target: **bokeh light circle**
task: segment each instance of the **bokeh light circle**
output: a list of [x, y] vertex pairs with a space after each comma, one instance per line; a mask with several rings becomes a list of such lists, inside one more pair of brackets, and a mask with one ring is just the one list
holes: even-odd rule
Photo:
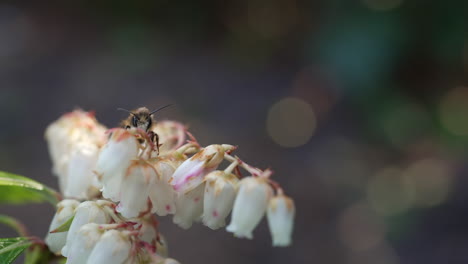
[[297, 147], [306, 144], [312, 136], [316, 127], [316, 116], [310, 104], [298, 98], [289, 97], [283, 99], [276, 103], [270, 108], [267, 119], [267, 132], [274, 142], [283, 147]]

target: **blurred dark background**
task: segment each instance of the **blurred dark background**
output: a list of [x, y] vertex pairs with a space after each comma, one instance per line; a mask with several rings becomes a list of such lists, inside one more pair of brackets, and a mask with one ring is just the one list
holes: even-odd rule
[[[468, 185], [466, 160], [468, 139], [468, 1], [385, 0], [333, 1], [266, 0], [234, 1], [175, 1], [141, 0], [136, 1], [1, 1], [0, 9], [0, 169], [30, 177], [54, 187], [59, 186], [51, 172], [51, 164], [43, 136], [46, 126], [62, 114], [77, 107], [96, 111], [97, 119], [110, 128], [126, 115], [115, 108], [158, 107], [172, 102], [177, 106], [158, 113], [158, 119], [175, 119], [190, 125], [192, 131], [202, 144], [225, 143], [239, 145], [238, 155], [252, 164], [264, 168], [271, 166], [275, 172], [274, 177], [295, 200], [297, 209], [293, 246], [286, 248], [272, 248], [266, 221], [259, 224], [252, 241], [236, 239], [222, 229], [216, 232], [197, 224], [187, 232], [175, 226], [170, 217], [162, 218], [162, 229], [169, 242], [170, 255], [184, 263], [438, 263], [468, 263]], [[25, 222], [35, 236], [44, 236], [54, 212], [50, 205], [0, 206], [0, 213], [13, 215]], [[1, 237], [16, 236], [13, 231], [0, 226]]]

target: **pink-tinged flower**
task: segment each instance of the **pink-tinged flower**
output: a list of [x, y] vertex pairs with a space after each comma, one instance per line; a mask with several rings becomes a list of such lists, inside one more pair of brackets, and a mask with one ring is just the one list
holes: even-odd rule
[[176, 167], [180, 165], [180, 161], [175, 161], [168, 159], [164, 159], [162, 160], [158, 160], [154, 163], [153, 163], [159, 177], [154, 178], [150, 186], [149, 196], [153, 205], [152, 211], [161, 216], [164, 216], [168, 214], [174, 214], [176, 210], [175, 200], [176, 198], [176, 193], [172, 186], [169, 182], [173, 174], [176, 169]]
[[273, 246], [289, 246], [291, 243], [291, 236], [293, 228], [293, 224], [295, 213], [295, 208], [294, 203], [292, 199], [283, 195], [278, 195], [270, 200], [267, 211], [267, 218], [270, 231], [273, 241]]
[[92, 188], [99, 189], [99, 187], [96, 176], [93, 172], [95, 168], [98, 156], [99, 149], [96, 145], [86, 141], [78, 143], [75, 149], [70, 155], [67, 174], [68, 174], [68, 183], [65, 188], [64, 193], [64, 197], [73, 197], [81, 199], [85, 199]]
[[106, 145], [102, 149], [99, 155], [96, 167], [96, 172], [103, 186], [102, 190], [102, 194], [104, 198], [110, 199], [115, 202], [120, 201], [120, 191], [122, 182], [128, 167], [130, 164], [131, 160], [136, 158], [138, 153], [138, 143], [136, 138], [130, 131], [123, 129], [115, 129], [112, 133], [111, 137]]
[[176, 191], [180, 193], [184, 193], [194, 189], [202, 183], [206, 175], [217, 168], [218, 165], [223, 161], [225, 152], [233, 149], [236, 147], [229, 145], [210, 145], [203, 149], [193, 156], [182, 163], [173, 174], [171, 183]]
[[106, 128], [97, 122], [93, 114], [79, 110], [74, 111], [66, 114], [48, 126], [46, 130], [45, 136], [52, 161], [53, 167], [53, 172], [59, 179], [60, 190], [64, 192], [68, 186], [68, 170], [70, 155], [78, 148], [77, 144], [84, 142], [94, 145], [98, 148], [104, 144], [106, 140], [105, 133]]
[[123, 179], [121, 189], [121, 197], [120, 202], [116, 209], [119, 212], [126, 218], [130, 218], [137, 217], [142, 212], [148, 210], [148, 199], [150, 183], [157, 177], [156, 171], [151, 164], [143, 160], [132, 160]]
[[75, 200], [65, 199], [67, 200], [63, 200], [57, 204], [57, 211], [53, 218], [49, 228], [49, 232], [45, 238], [45, 242], [51, 251], [56, 254], [60, 254], [61, 250], [66, 242], [67, 232], [49, 233], [59, 227], [71, 218], [75, 213], [75, 209], [80, 203]]
[[66, 240], [66, 244], [62, 250], [62, 255], [67, 257], [69, 252], [69, 246], [72, 242], [78, 231], [82, 226], [89, 223], [106, 224], [110, 223], [110, 217], [103, 207], [108, 206], [112, 206], [111, 202], [103, 200], [99, 200], [97, 201], [86, 201], [81, 203], [76, 209], [76, 213], [68, 232]]
[[253, 237], [252, 232], [258, 224], [265, 213], [269, 201], [273, 193], [272, 189], [265, 178], [255, 177], [246, 177], [239, 182], [240, 187], [235, 201], [230, 224], [227, 226], [226, 230], [233, 233], [238, 237], [252, 239]]
[[124, 231], [123, 232], [115, 230], [110, 230], [105, 232], [95, 246], [90, 255], [87, 262], [89, 264], [123, 264], [130, 256], [131, 249], [132, 245], [130, 239], [129, 234]]
[[139, 236], [140, 240], [144, 241], [152, 245], [152, 246], [156, 246], [157, 236], [158, 235], [157, 230], [157, 220], [156, 220], [154, 215], [146, 215], [145, 217], [141, 218], [137, 221], [141, 226], [139, 229]]
[[87, 263], [89, 257], [92, 251], [99, 240], [105, 231], [106, 230], [101, 229], [98, 224], [93, 223], [89, 223], [82, 226], [78, 231], [68, 247], [69, 249], [68, 251], [67, 264], [78, 264]]
[[159, 149], [160, 152], [159, 155], [165, 155], [178, 148], [184, 144], [186, 140], [186, 130], [185, 126], [181, 123], [174, 121], [167, 120], [163, 120], [156, 123], [154, 127], [153, 131], [159, 135], [159, 141], [162, 145]]
[[203, 223], [211, 229], [216, 229], [225, 226], [225, 219], [232, 209], [233, 208], [234, 200], [236, 196], [238, 179], [235, 175], [221, 171], [215, 171], [210, 173], [206, 176], [204, 202], [203, 215]]
[[191, 228], [193, 221], [199, 221], [203, 211], [203, 206], [204, 184], [202, 184], [187, 193], [178, 193], [176, 200], [176, 212], [173, 218], [173, 222], [178, 225], [182, 228], [186, 229]]

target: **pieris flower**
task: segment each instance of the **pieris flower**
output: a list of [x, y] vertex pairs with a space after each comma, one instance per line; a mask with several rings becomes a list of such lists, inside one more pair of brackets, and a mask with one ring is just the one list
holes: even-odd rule
[[173, 174], [171, 183], [176, 191], [180, 193], [184, 193], [192, 190], [203, 182], [205, 175], [216, 169], [219, 164], [223, 161], [225, 151], [232, 150], [236, 147], [229, 145], [210, 145], [203, 149], [193, 156], [182, 163]]
[[176, 200], [176, 212], [173, 218], [173, 222], [178, 225], [182, 228], [187, 229], [192, 226], [193, 221], [199, 220], [203, 212], [203, 206], [204, 184], [202, 184], [187, 193], [178, 193]]
[[102, 149], [99, 155], [96, 167], [96, 172], [103, 186], [102, 190], [102, 194], [104, 198], [110, 199], [115, 202], [120, 201], [120, 190], [122, 182], [128, 167], [130, 164], [131, 160], [136, 158], [138, 153], [138, 141], [130, 131], [123, 129], [115, 129], [112, 133], [111, 137], [106, 145]]
[[176, 210], [175, 200], [176, 198], [176, 193], [169, 181], [180, 162], [168, 159], [164, 159], [160, 160], [159, 159], [153, 163], [158, 175], [158, 176], [153, 179], [150, 186], [149, 196], [151, 200], [153, 207], [152, 211], [161, 216], [164, 216], [168, 214], [174, 214]]
[[223, 171], [215, 171], [210, 173], [206, 176], [204, 200], [203, 217], [203, 223], [211, 229], [216, 229], [225, 226], [225, 219], [232, 209], [237, 190], [237, 186], [238, 180], [236, 176], [230, 173], [227, 173]]
[[48, 126], [45, 133], [45, 137], [48, 144], [49, 151], [52, 161], [53, 167], [52, 171], [59, 179], [60, 190], [63, 192], [68, 188], [68, 170], [70, 155], [79, 147], [78, 144], [82, 142], [87, 142], [99, 148], [103, 145], [106, 140], [105, 133], [106, 128], [97, 122], [93, 114], [79, 110], [74, 111], [66, 114]]
[[252, 239], [253, 237], [252, 232], [258, 224], [265, 213], [269, 200], [273, 193], [272, 189], [265, 178], [255, 177], [246, 177], [239, 182], [239, 190], [235, 201], [230, 224], [227, 226], [226, 230], [234, 233], [234, 235], [238, 237]]
[[68, 255], [66, 264], [79, 264], [86, 263], [94, 247], [101, 237], [104, 232], [104, 230], [100, 228], [98, 224], [93, 223], [89, 223], [84, 225], [79, 229], [70, 245], [68, 247]]
[[141, 226], [139, 230], [139, 237], [141, 240], [146, 242], [154, 246], [156, 245], [157, 235], [157, 228], [156, 230], [157, 225], [157, 221], [154, 217], [153, 215], [149, 216], [146, 216], [142, 218], [138, 222]]
[[76, 209], [76, 213], [68, 232], [66, 240], [66, 244], [62, 250], [62, 255], [67, 257], [70, 243], [74, 240], [75, 235], [82, 226], [89, 223], [106, 224], [110, 222], [110, 217], [104, 209], [105, 206], [111, 206], [111, 202], [103, 200], [99, 200], [95, 202], [93, 201], [86, 201], [81, 203]]
[[49, 228], [49, 232], [45, 238], [45, 242], [51, 251], [56, 254], [60, 254], [61, 250], [66, 242], [67, 232], [49, 233], [59, 227], [71, 218], [75, 213], [75, 209], [80, 203], [75, 200], [65, 199], [67, 200], [63, 200], [57, 204], [57, 211], [54, 216]]
[[68, 180], [64, 192], [65, 197], [74, 197], [82, 199], [87, 198], [87, 194], [92, 188], [99, 189], [99, 185], [97, 185], [96, 176], [93, 172], [97, 161], [99, 149], [96, 145], [88, 141], [83, 141], [76, 144], [76, 147], [70, 155], [67, 173], [68, 175]]
[[289, 246], [291, 243], [291, 235], [293, 228], [293, 223], [295, 212], [295, 208], [294, 203], [292, 199], [283, 195], [278, 195], [271, 199], [268, 206], [267, 213], [267, 218], [270, 231], [273, 241], [273, 246]]
[[115, 230], [110, 230], [105, 232], [95, 246], [90, 255], [87, 262], [89, 264], [123, 264], [129, 258], [131, 249], [131, 244], [130, 239], [128, 233]]
[[160, 152], [159, 155], [165, 155], [176, 149], [184, 144], [186, 138], [185, 134], [186, 130], [185, 126], [179, 122], [167, 120], [163, 120], [156, 123], [153, 129], [153, 132], [157, 133], [159, 137], [159, 142], [163, 145], [159, 149]]
[[147, 161], [138, 159], [140, 160], [132, 160], [123, 179], [121, 189], [121, 197], [120, 202], [116, 209], [119, 212], [126, 218], [130, 218], [137, 217], [141, 211], [142, 212], [148, 209], [148, 199], [150, 183], [157, 177], [156, 170]]

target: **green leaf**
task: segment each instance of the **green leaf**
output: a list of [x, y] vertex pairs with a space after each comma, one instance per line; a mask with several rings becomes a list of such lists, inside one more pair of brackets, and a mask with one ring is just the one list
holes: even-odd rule
[[0, 203], [20, 204], [29, 203], [38, 203], [47, 201], [55, 206], [58, 202], [60, 196], [58, 192], [40, 183], [26, 177], [21, 176], [5, 172], [0, 171]]
[[30, 238], [22, 237], [18, 237], [16, 238], [6, 238], [0, 239], [0, 263], [5, 264], [9, 264], [13, 262], [25, 249], [29, 247], [32, 243], [29, 239]]
[[74, 217], [73, 215], [72, 217], [71, 217], [64, 223], [55, 229], [49, 232], [51, 233], [55, 233], [64, 232], [68, 231], [73, 221]]
[[27, 236], [27, 231], [24, 225], [18, 220], [12, 217], [4, 215], [0, 215], [0, 223], [4, 224], [4, 225], [8, 226], [16, 231], [17, 231], [18, 234], [22, 236]]

